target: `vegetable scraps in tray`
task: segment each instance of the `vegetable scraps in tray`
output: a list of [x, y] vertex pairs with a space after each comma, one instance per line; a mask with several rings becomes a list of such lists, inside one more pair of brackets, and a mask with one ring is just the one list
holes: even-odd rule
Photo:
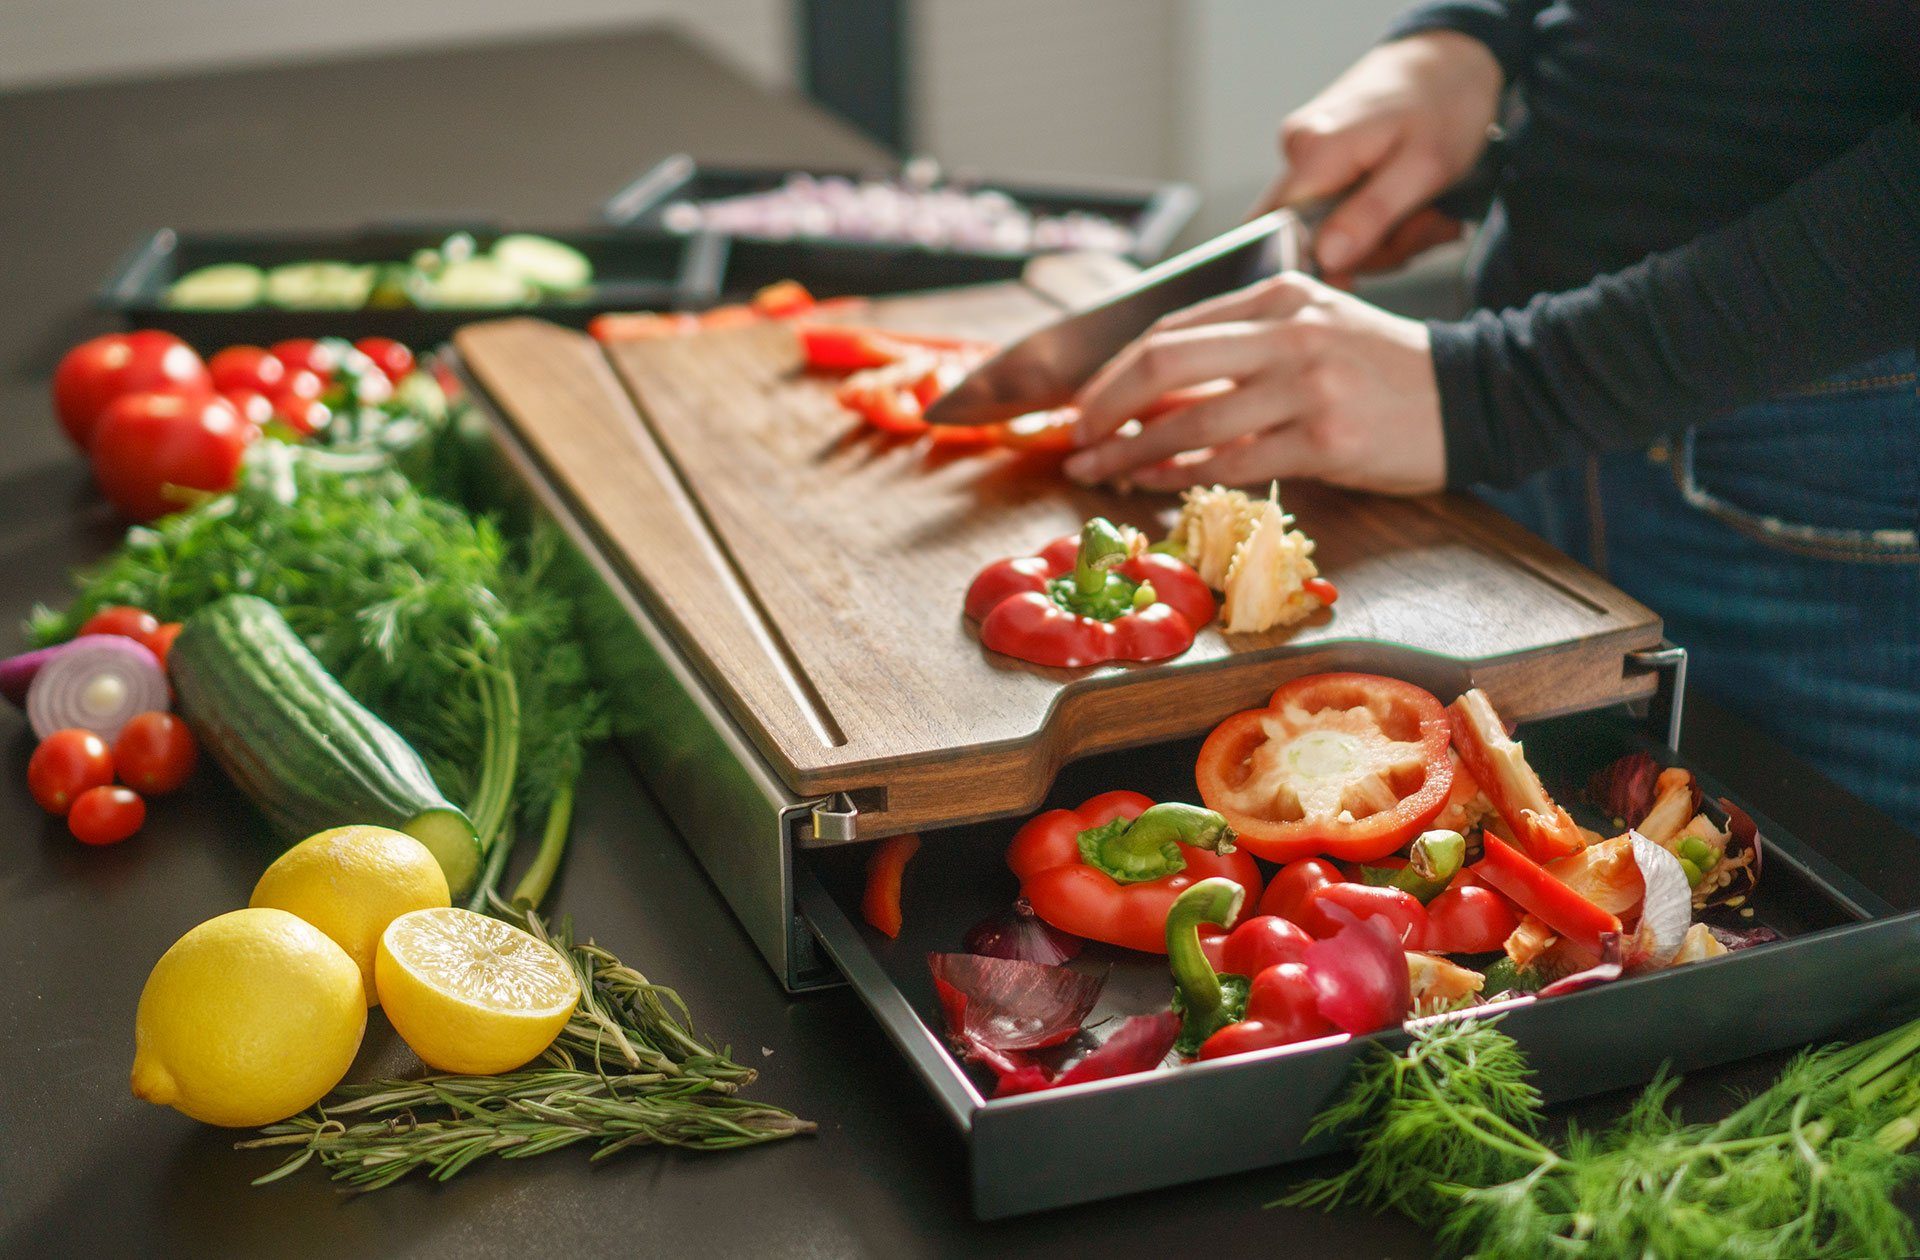
[[[980, 996], [1003, 1022], [1054, 1029], [1053, 1045], [1073, 1038], [1056, 999], [1068, 975], [1092, 974], [1102, 958], [1077, 959], [1079, 941], [1167, 957], [1179, 1031], [1169, 1064], [1373, 1032], [1424, 1014], [1462, 1015], [1489, 1001], [1547, 1000], [1629, 974], [1686, 964], [1775, 938], [1770, 932], [1731, 931], [1702, 917], [1713, 909], [1740, 910], [1758, 875], [1760, 843], [1749, 820], [1728, 805], [1724, 826], [1698, 810], [1697, 789], [1686, 771], [1650, 772], [1630, 760], [1596, 780], [1619, 810], [1619, 833], [1608, 838], [1580, 827], [1550, 795], [1484, 695], [1470, 690], [1449, 706], [1410, 682], [1350, 672], [1304, 677], [1281, 686], [1266, 706], [1227, 718], [1204, 742], [1194, 768], [1201, 804], [1160, 802], [1122, 790], [1036, 816], [1019, 829], [1007, 852], [1021, 901], [966, 936], [969, 951], [1025, 964], [1029, 971], [1000, 968]], [[955, 1002], [942, 1000], [961, 1054], [995, 1072], [1001, 1093], [1065, 1084], [1060, 1062], [1040, 1066], [982, 1038], [977, 1013], [960, 1022]], [[975, 974], [942, 954], [941, 975]], [[1112, 1029], [1080, 1026], [1083, 1042]]]

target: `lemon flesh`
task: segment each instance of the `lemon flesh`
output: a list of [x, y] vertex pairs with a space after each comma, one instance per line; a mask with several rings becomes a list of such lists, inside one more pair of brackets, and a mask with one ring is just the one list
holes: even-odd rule
[[578, 981], [566, 960], [556, 950], [516, 927], [458, 907], [417, 910], [395, 919], [380, 937], [375, 971], [380, 1000], [391, 1023], [422, 1061], [443, 1072], [490, 1075], [518, 1067], [544, 1052], [566, 1025], [581, 996]]
[[250, 908], [223, 914], [192, 929], [165, 952], [148, 978], [137, 1009], [131, 1087], [135, 1096], [216, 1126], [253, 1127], [284, 1119], [320, 1101], [346, 1073], [361, 1043], [367, 1009], [359, 970], [345, 951], [317, 928], [280, 909]]
[[321, 930], [347, 952], [361, 970], [367, 1005], [378, 1005], [374, 963], [381, 934], [394, 919], [413, 910], [450, 905], [450, 890], [442, 868], [426, 845], [405, 833], [377, 826], [353, 825], [323, 831], [290, 848], [268, 867], [253, 891], [249, 905], [286, 910]]

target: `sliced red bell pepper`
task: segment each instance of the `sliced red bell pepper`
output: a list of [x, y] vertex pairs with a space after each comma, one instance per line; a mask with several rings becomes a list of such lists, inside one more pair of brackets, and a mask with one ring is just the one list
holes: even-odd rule
[[751, 307], [756, 313], [767, 318], [789, 318], [811, 310], [818, 305], [812, 294], [798, 280], [786, 279], [763, 287], [752, 296]]
[[1055, 540], [1036, 555], [999, 560], [981, 571], [972, 582], [965, 600], [966, 615], [980, 623], [981, 644], [993, 651], [1042, 665], [1075, 668], [1117, 660], [1150, 661], [1174, 657], [1190, 647], [1198, 630], [1214, 618], [1216, 607], [1212, 593], [1190, 566], [1170, 556], [1137, 550], [1135, 541], [1103, 518], [1094, 518], [1075, 536]]
[[1362, 862], [1389, 855], [1419, 834], [1444, 806], [1452, 786], [1448, 716], [1436, 697], [1409, 683], [1372, 674], [1338, 673], [1307, 676], [1280, 686], [1265, 708], [1246, 711], [1225, 719], [1209, 736], [1198, 755], [1196, 777], [1203, 801], [1226, 816], [1256, 854], [1278, 863], [1318, 854]]
[[1532, 857], [1540, 863], [1578, 851], [1586, 842], [1579, 828], [1566, 811], [1551, 799], [1533, 768], [1526, 762], [1521, 744], [1510, 737], [1487, 695], [1475, 688], [1462, 694], [1450, 708], [1453, 746], [1458, 752], [1462, 763]]
[[902, 892], [905, 868], [920, 846], [920, 838], [912, 833], [882, 840], [867, 861], [867, 878], [862, 903], [863, 916], [870, 925], [890, 938], [897, 938], [903, 924]]
[[1167, 914], [1180, 894], [1198, 881], [1220, 876], [1240, 888], [1247, 903], [1257, 901], [1262, 884], [1256, 863], [1246, 853], [1234, 850], [1232, 830], [1215, 814], [1188, 804], [1159, 804], [1138, 793], [1119, 791], [1094, 796], [1075, 810], [1055, 809], [1031, 818], [1017, 833], [1007, 853], [1008, 864], [1021, 881], [1021, 894], [1045, 922], [1073, 935], [1151, 953], [1165, 952]]
[[827, 373], [845, 373], [891, 365], [917, 351], [960, 352], [983, 358], [992, 353], [993, 345], [981, 341], [839, 325], [802, 323], [798, 329], [804, 361], [809, 370]]
[[1483, 834], [1484, 858], [1471, 868], [1480, 879], [1546, 924], [1557, 934], [1598, 955], [1606, 935], [1621, 933], [1621, 921], [1554, 877], [1548, 870], [1492, 833]]

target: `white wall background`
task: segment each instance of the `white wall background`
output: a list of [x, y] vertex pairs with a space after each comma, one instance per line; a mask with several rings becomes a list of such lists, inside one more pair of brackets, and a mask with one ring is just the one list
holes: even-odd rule
[[[1201, 226], [1221, 226], [1235, 218], [1275, 170], [1275, 121], [1370, 44], [1404, 0], [915, 0], [909, 11], [916, 147], [950, 164], [1003, 173], [1192, 179], [1207, 196]], [[478, 42], [650, 21], [672, 21], [767, 84], [788, 84], [795, 78], [790, 0], [322, 0], [0, 0], [0, 88], [238, 63], [311, 58], [445, 41]]]

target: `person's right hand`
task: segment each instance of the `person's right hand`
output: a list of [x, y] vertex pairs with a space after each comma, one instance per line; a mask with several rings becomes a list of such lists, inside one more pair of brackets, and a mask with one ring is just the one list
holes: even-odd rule
[[1435, 30], [1374, 47], [1317, 96], [1282, 120], [1280, 145], [1287, 167], [1257, 206], [1257, 212], [1323, 197], [1341, 198], [1315, 235], [1315, 260], [1330, 277], [1349, 272], [1384, 246], [1396, 253], [1412, 241], [1436, 235], [1432, 224], [1409, 217], [1470, 171], [1485, 150], [1499, 107], [1505, 76], [1490, 50], [1478, 40], [1453, 32]]

